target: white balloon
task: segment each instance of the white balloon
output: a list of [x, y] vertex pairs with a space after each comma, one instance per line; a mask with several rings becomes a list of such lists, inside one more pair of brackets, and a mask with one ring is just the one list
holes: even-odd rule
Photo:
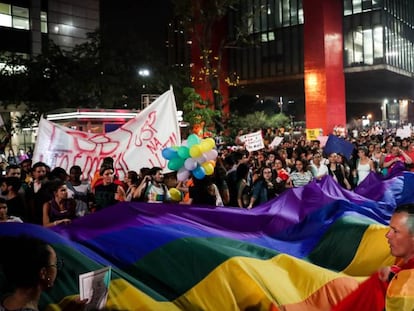
[[190, 172], [186, 169], [183, 167], [177, 172], [177, 180], [180, 181], [185, 181], [189, 178], [190, 174]]
[[191, 158], [187, 158], [184, 163], [184, 167], [189, 171], [191, 171], [197, 167], [197, 163], [195, 159]]
[[213, 149], [209, 151], [205, 153], [204, 153], [208, 161], [211, 160], [216, 160], [216, 159], [218, 155], [218, 154], [217, 150]]
[[201, 164], [207, 161], [207, 158], [204, 152], [200, 157], [195, 158], [196, 162], [200, 164]]

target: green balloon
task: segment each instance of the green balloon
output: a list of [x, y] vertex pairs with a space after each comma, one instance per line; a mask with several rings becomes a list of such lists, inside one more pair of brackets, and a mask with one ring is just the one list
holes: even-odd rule
[[172, 170], [178, 171], [183, 165], [184, 163], [184, 159], [180, 158], [181, 157], [177, 157], [170, 160], [169, 160], [168, 164], [168, 168]]
[[189, 150], [189, 148], [185, 146], [181, 146], [181, 148], [180, 146], [177, 152], [180, 158], [184, 159], [184, 160], [190, 157]]
[[187, 144], [190, 149], [192, 146], [200, 143], [200, 139], [197, 135], [193, 134], [192, 134], [188, 136], [187, 140]]

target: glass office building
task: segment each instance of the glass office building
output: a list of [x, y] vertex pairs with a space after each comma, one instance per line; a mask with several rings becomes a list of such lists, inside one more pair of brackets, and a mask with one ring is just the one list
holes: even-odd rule
[[[68, 50], [72, 49], [75, 45], [85, 42], [87, 38], [87, 33], [92, 32], [99, 28], [100, 21], [99, 16], [99, 0], [73, 0], [69, 1], [53, 0], [0, 0], [0, 54], [7, 55], [14, 53], [27, 58], [41, 54], [48, 46], [50, 40], [63, 49]], [[32, 146], [35, 140], [35, 132], [31, 129], [23, 131], [20, 135], [13, 135], [12, 144], [14, 150], [18, 150], [17, 146], [23, 146], [26, 150], [27, 145]], [[21, 116], [21, 112], [25, 110], [25, 105], [21, 103], [18, 107], [11, 105], [4, 107], [3, 103], [0, 112], [2, 118], [7, 121], [16, 119]], [[5, 68], [5, 64], [0, 62], [0, 69]]]
[[50, 40], [63, 49], [71, 49], [76, 45], [85, 42], [87, 37], [87, 33], [92, 32], [99, 28], [99, 0], [75, 0], [71, 1], [49, 0], [0, 0], [0, 52], [13, 52], [25, 55], [35, 55], [40, 54]]
[[[414, 100], [414, 0], [331, 0], [335, 1], [343, 1], [343, 62], [346, 81], [346, 93], [347, 103], [381, 103], [385, 98]], [[230, 72], [237, 72], [243, 92], [249, 92], [269, 96], [285, 96], [300, 102], [304, 101], [303, 77], [304, 67], [304, 51], [303, 28], [304, 21], [303, 0], [240, 0], [239, 8], [229, 16], [229, 35], [231, 40], [236, 39], [240, 32], [248, 35], [251, 42], [243, 47], [229, 50]]]

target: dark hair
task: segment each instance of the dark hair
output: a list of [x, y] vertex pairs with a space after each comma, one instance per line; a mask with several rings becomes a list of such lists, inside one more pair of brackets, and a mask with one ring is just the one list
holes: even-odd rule
[[367, 147], [365, 146], [360, 146], [359, 148], [358, 146], [358, 151], [362, 151], [365, 155], [365, 156], [369, 156], [369, 151]]
[[108, 165], [108, 164], [112, 166], [113, 166], [114, 160], [112, 157], [105, 157], [103, 160], [103, 162], [101, 166]]
[[54, 179], [58, 178], [59, 179], [63, 179], [68, 175], [66, 171], [66, 170], [61, 167], [55, 167], [50, 173], [49, 175], [50, 179]]
[[99, 172], [100, 176], [104, 176], [103, 175], [105, 171], [110, 169], [113, 170], [113, 166], [107, 165], [102, 165], [100, 168]]
[[71, 167], [69, 171], [70, 173], [72, 170], [76, 170], [80, 172], [81, 174], [82, 172], [82, 170], [80, 166], [76, 165], [75, 165]]
[[127, 174], [128, 178], [131, 180], [131, 184], [137, 184], [138, 182], [138, 175], [136, 171], [130, 170], [132, 171], [128, 171]]
[[24, 160], [20, 162], [20, 167], [22, 164], [29, 163], [31, 165], [32, 164], [32, 160], [30, 159], [24, 159]]
[[0, 264], [8, 286], [15, 288], [30, 288], [38, 285], [41, 280], [40, 275], [40, 270], [44, 267], [48, 267], [51, 253], [46, 242], [36, 238], [24, 235], [21, 235], [16, 237], [5, 236], [0, 237], [0, 243], [5, 251], [4, 251], [0, 257]]
[[149, 174], [150, 172], [150, 168], [146, 167], [142, 167], [140, 170], [141, 177], [143, 177]]
[[6, 177], [3, 182], [5, 182], [7, 186], [11, 186], [13, 190], [13, 191], [17, 193], [20, 188], [22, 184], [22, 182], [19, 178], [11, 176], [10, 177]]
[[18, 165], [14, 164], [11, 164], [7, 166], [6, 169], [6, 173], [10, 173], [8, 172], [12, 169], [20, 169], [22, 168]]
[[49, 181], [47, 184], [48, 189], [53, 196], [55, 192], [61, 187], [66, 184], [63, 180], [56, 178], [56, 179]]
[[35, 169], [39, 167], [43, 167], [47, 168], [48, 166], [47, 167], [46, 163], [40, 161], [38, 162], [37, 162], [33, 164], [31, 169], [33, 170], [31, 171], [35, 171]]
[[162, 171], [162, 168], [155, 166], [154, 168], [153, 166], [150, 170], [149, 175], [153, 176], [156, 175], [157, 172]]
[[298, 158], [296, 159], [295, 160], [295, 164], [296, 166], [296, 162], [301, 162], [303, 167], [303, 170], [304, 172], [308, 171], [308, 161], [304, 159]]
[[245, 178], [249, 171], [249, 167], [248, 165], [244, 163], [240, 163], [237, 167], [236, 174], [236, 180], [241, 180], [239, 179]]

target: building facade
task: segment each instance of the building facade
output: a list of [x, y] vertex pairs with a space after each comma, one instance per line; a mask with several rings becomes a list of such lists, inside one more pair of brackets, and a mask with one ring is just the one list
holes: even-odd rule
[[[355, 117], [369, 112], [373, 114], [375, 119], [398, 119], [404, 114], [408, 120], [411, 113], [400, 112], [404, 103], [412, 104], [414, 96], [414, 2], [410, 0], [340, 0], [343, 10], [342, 18], [343, 62], [345, 81], [347, 117]], [[304, 43], [304, 25], [305, 21], [304, 2], [314, 3], [314, 0], [240, 0], [239, 9], [232, 12], [229, 19], [229, 37], [235, 39], [240, 28], [249, 36], [254, 44], [229, 51], [229, 72], [237, 72], [240, 78], [239, 87], [234, 90], [237, 95], [254, 94], [264, 98], [273, 98], [276, 102], [283, 97], [286, 103], [290, 102], [292, 107], [285, 105], [285, 113], [296, 114], [297, 119], [304, 118], [305, 97], [304, 80], [304, 62], [306, 50]], [[306, 14], [313, 14], [312, 10], [308, 10]]]
[[51, 39], [56, 44], [63, 49], [70, 49], [83, 42], [87, 39], [87, 33], [95, 31], [99, 26], [99, 0], [76, 0], [72, 1], [50, 0], [0, 0], [0, 43], [0, 52], [13, 52], [25, 55], [39, 55]]
[[[49, 42], [52, 41], [63, 50], [70, 50], [75, 46], [86, 41], [88, 33], [96, 31], [99, 27], [100, 23], [100, 7], [99, 0], [73, 0], [69, 1], [61, 0], [0, 0], [0, 54], [7, 55], [13, 53], [29, 58], [40, 54], [47, 49]], [[12, 140], [12, 148], [16, 151], [21, 148], [26, 150], [28, 146], [32, 146], [35, 140], [35, 131], [24, 131], [21, 135], [15, 134]], [[20, 116], [20, 111], [24, 111], [24, 107], [0, 107], [1, 118], [7, 121]], [[2, 65], [0, 62], [0, 69]]]

